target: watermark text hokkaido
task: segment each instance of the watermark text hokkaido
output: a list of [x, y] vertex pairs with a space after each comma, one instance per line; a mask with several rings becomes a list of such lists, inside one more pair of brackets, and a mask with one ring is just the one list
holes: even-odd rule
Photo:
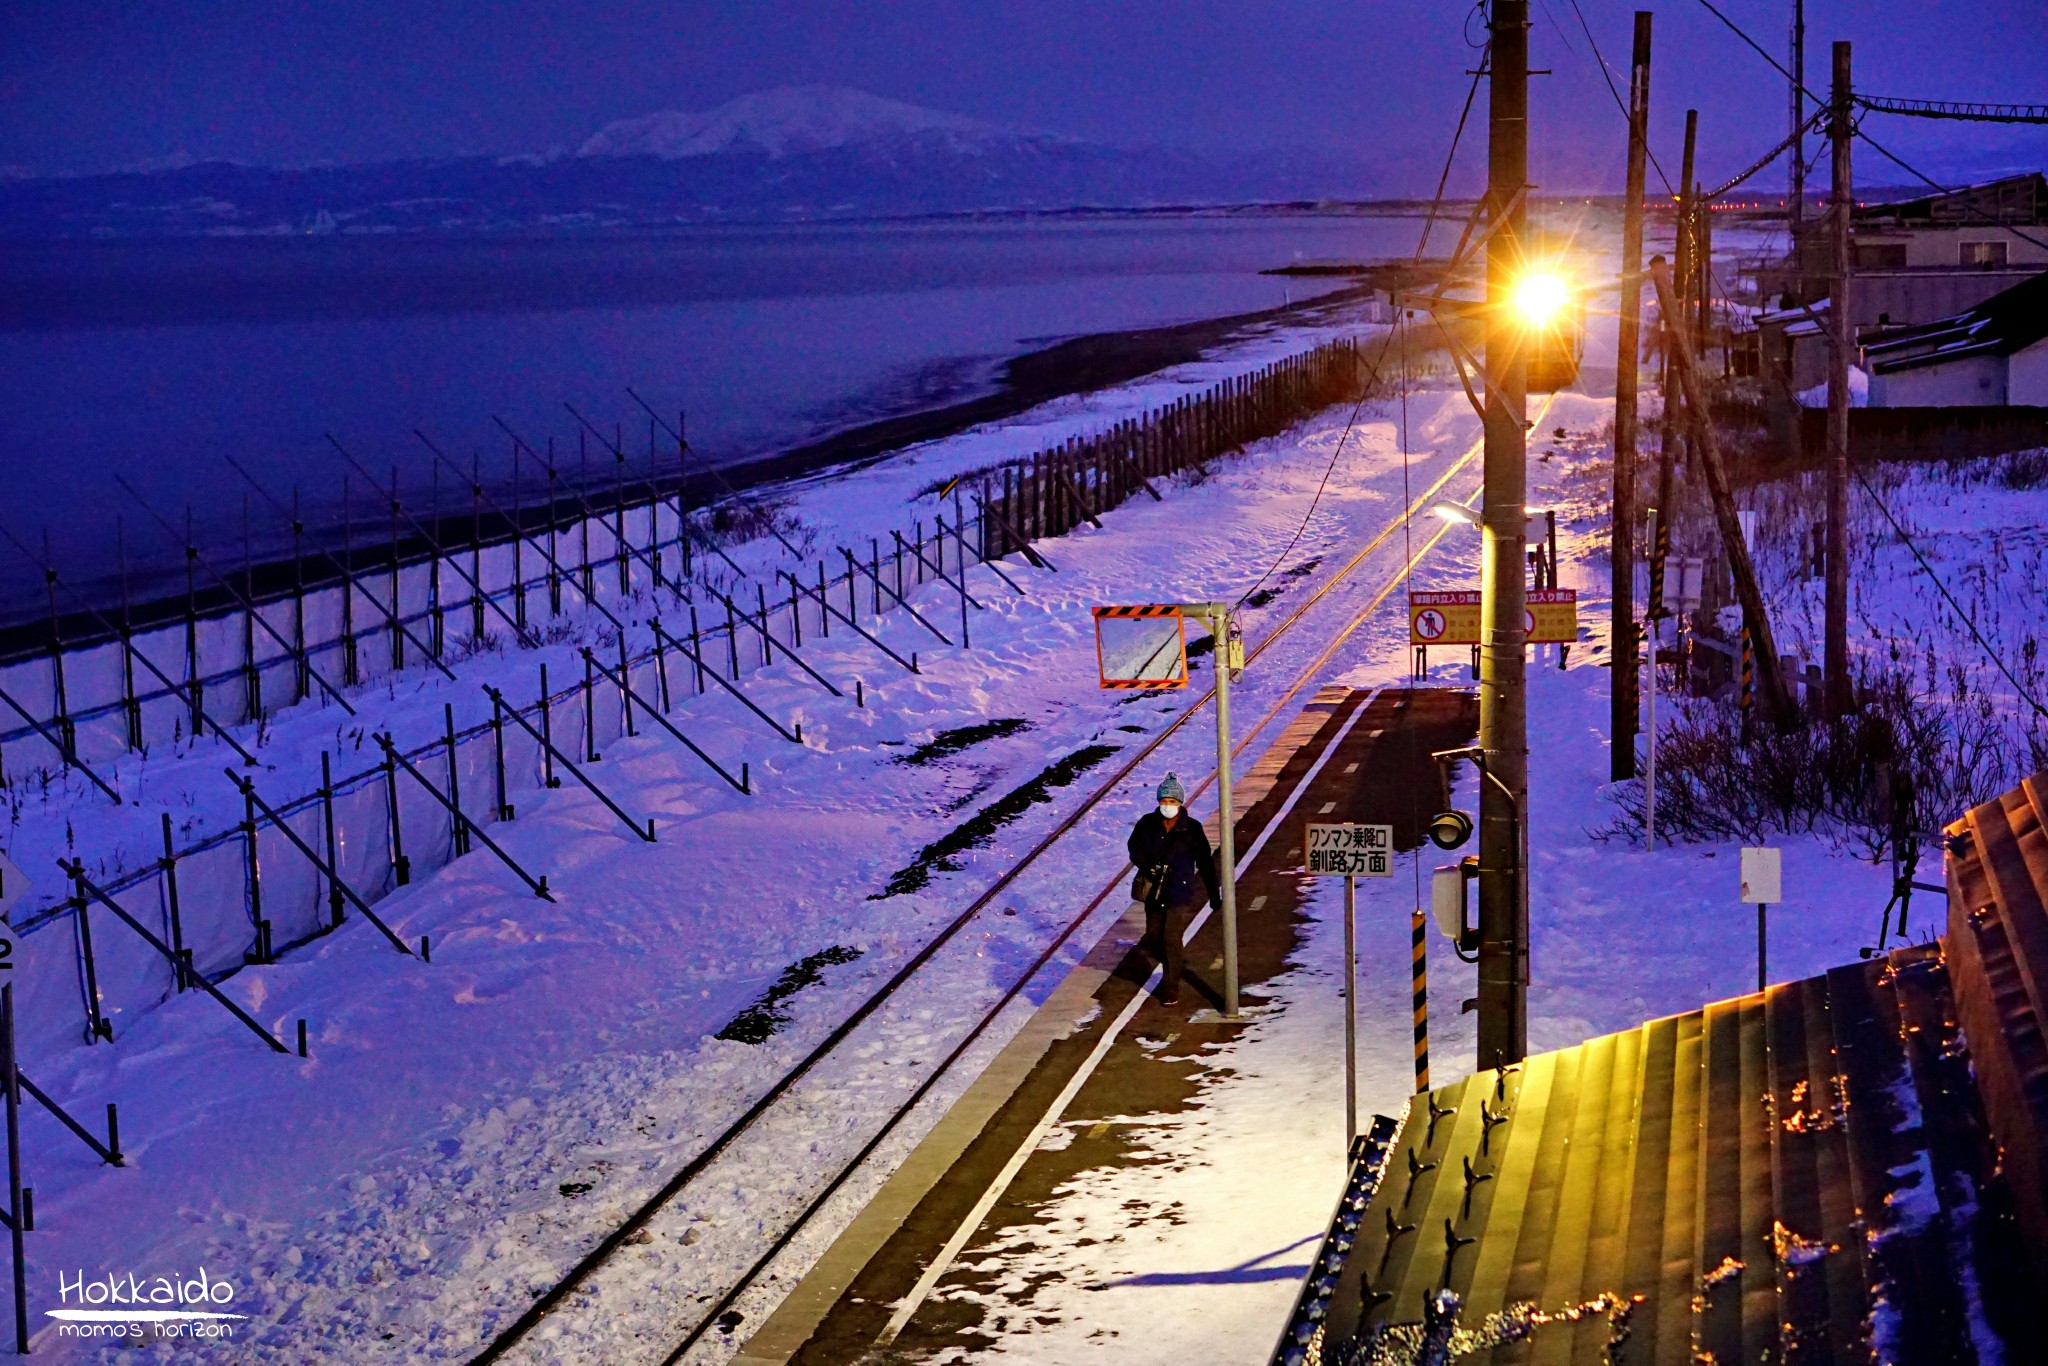
[[88, 1279], [84, 1272], [58, 1275], [61, 1308], [45, 1311], [51, 1317], [61, 1320], [59, 1336], [86, 1337], [165, 1336], [232, 1337], [234, 1321], [246, 1316], [224, 1310], [236, 1298], [233, 1282], [212, 1276], [202, 1266], [195, 1277], [108, 1273]]

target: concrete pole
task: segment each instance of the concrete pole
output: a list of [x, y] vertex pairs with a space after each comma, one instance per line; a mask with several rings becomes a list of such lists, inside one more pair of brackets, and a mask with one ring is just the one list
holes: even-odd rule
[[1479, 741], [1485, 762], [1507, 791], [1481, 783], [1479, 859], [1478, 1064], [1483, 1068], [1519, 1061], [1526, 1054], [1527, 910], [1524, 830], [1528, 815], [1525, 681], [1526, 391], [1525, 328], [1512, 312], [1513, 289], [1526, 264], [1526, 199], [1516, 202], [1527, 183], [1528, 0], [1496, 0], [1492, 7], [1488, 200], [1499, 227], [1488, 243], [1482, 525], [1482, 626]]
[[1635, 660], [1638, 648], [1633, 603], [1635, 497], [1642, 277], [1641, 273], [1652, 14], [1636, 11], [1630, 87], [1630, 127], [1627, 160], [1617, 352], [1611, 564], [1611, 635], [1610, 780], [1619, 782], [1634, 776], [1638, 705]]
[[1212, 657], [1215, 667], [1219, 800], [1218, 872], [1221, 885], [1221, 910], [1224, 945], [1224, 1017], [1235, 1021], [1239, 1016], [1239, 962], [1235, 887], [1234, 809], [1231, 763], [1231, 734], [1229, 714], [1230, 657], [1228, 608], [1218, 606], [1211, 616], [1214, 645]]
[[1851, 176], [1851, 46], [1847, 41], [1833, 44], [1832, 116], [1830, 122], [1833, 178], [1829, 299], [1828, 444], [1824, 604], [1824, 669], [1827, 713], [1832, 717], [1844, 716], [1851, 708], [1847, 639], [1847, 565], [1848, 457], [1850, 408], [1849, 371], [1855, 333], [1850, 318], [1851, 222], [1853, 199]]

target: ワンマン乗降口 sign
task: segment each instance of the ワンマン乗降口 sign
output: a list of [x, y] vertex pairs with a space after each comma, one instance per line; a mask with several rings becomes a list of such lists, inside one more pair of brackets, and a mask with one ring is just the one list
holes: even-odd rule
[[1339, 824], [1308, 824], [1304, 839], [1304, 872], [1318, 876], [1377, 877], [1393, 876], [1391, 824]]

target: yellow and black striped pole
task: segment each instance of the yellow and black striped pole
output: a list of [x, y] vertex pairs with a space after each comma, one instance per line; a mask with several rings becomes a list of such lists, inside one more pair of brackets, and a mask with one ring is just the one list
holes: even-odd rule
[[1754, 654], [1750, 632], [1746, 626], [1741, 630], [1740, 645], [1740, 708], [1745, 720], [1752, 711], [1754, 700]]
[[1418, 907], [1411, 915], [1413, 1043], [1416, 1090], [1419, 1094], [1430, 1090], [1428, 1038], [1427, 958], [1426, 951], [1426, 916]]
[[1665, 580], [1670, 541], [1668, 520], [1659, 515], [1653, 524], [1649, 570], [1648, 600], [1645, 609], [1645, 616], [1655, 621], [1665, 616]]

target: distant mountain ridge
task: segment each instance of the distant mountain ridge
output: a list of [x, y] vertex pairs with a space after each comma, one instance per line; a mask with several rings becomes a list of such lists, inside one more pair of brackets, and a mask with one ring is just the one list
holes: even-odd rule
[[652, 156], [671, 160], [697, 156], [756, 153], [774, 158], [895, 139], [928, 139], [962, 154], [984, 153], [1016, 140], [1063, 141], [1050, 135], [1029, 133], [883, 98], [849, 88], [812, 85], [753, 92], [700, 115], [671, 110], [609, 123], [579, 148], [578, 156]]
[[580, 230], [691, 223], [778, 222], [990, 211], [1149, 207], [1360, 198], [1387, 193], [1386, 176], [1369, 160], [1308, 154], [1214, 157], [1162, 148], [1134, 149], [1002, 126], [840, 87], [801, 86], [752, 93], [700, 114], [671, 109], [607, 124], [572, 154], [472, 156], [287, 168], [171, 157], [123, 173], [0, 180], [0, 237], [82, 237]]

